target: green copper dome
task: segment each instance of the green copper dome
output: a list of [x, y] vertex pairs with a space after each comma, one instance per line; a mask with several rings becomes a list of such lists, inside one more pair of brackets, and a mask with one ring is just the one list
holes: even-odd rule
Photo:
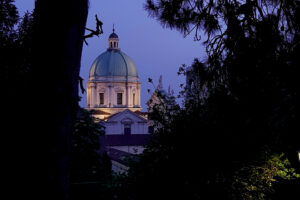
[[93, 63], [91, 67], [89, 77], [96, 76], [129, 76], [138, 77], [138, 74], [137, 69], [134, 63], [130, 57], [120, 50], [118, 49], [108, 49], [108, 50], [97, 57]]

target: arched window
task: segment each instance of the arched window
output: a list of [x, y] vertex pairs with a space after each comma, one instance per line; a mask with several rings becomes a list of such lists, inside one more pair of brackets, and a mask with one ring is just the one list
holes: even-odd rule
[[114, 42], [114, 48], [116, 48], [116, 42]]
[[110, 44], [110, 48], [113, 48], [113, 45], [111, 41]]

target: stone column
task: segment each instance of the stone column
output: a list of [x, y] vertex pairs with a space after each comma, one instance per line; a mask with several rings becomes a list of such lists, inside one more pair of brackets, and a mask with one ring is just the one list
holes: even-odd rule
[[90, 91], [90, 83], [87, 83], [87, 103], [86, 107], [88, 108], [92, 105], [89, 104], [91, 104], [90, 99], [90, 94], [91, 96]]
[[132, 107], [133, 105], [132, 91], [132, 87], [133, 86], [129, 85], [128, 96], [128, 107]]
[[113, 93], [112, 88], [112, 86], [109, 82], [109, 84], [107, 84], [108, 88], [108, 92], [107, 99], [108, 97], [107, 101], [107, 105], [108, 107], [112, 107], [113, 104], [112, 99], [113, 101], [112, 95], [112, 91]]
[[94, 83], [90, 83], [90, 106], [91, 108], [95, 107], [96, 103], [96, 84]]
[[129, 104], [128, 100], [129, 102], [129, 98], [128, 89], [129, 89], [128, 86], [128, 75], [126, 78], [126, 82], [125, 86], [126, 90], [126, 106], [128, 109], [128, 102]]
[[137, 93], [136, 91], [137, 95], [136, 93], [137, 97], [136, 96], [137, 99], [137, 104], [140, 108], [141, 106], [141, 102], [140, 104], [141, 100], [140, 89], [140, 83], [138, 83], [137, 86]]

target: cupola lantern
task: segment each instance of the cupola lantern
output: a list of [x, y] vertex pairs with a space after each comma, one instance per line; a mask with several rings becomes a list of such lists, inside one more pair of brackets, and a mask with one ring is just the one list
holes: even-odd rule
[[118, 45], [119, 41], [118, 35], [115, 33], [115, 29], [113, 24], [113, 33], [110, 34], [109, 39], [109, 49], [119, 49]]

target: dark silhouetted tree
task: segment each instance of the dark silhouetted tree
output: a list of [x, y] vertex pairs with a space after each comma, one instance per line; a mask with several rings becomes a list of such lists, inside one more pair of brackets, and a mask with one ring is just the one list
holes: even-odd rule
[[101, 174], [101, 170], [100, 149], [100, 136], [103, 136], [105, 132], [104, 128], [101, 124], [93, 122], [96, 120], [92, 117], [90, 112], [80, 109], [78, 113], [77, 118], [75, 125], [74, 130], [71, 136], [72, 142], [70, 165], [71, 169], [70, 177], [72, 182], [83, 182], [96, 181], [100, 179], [103, 174]]
[[72, 142], [71, 154], [70, 161], [70, 180], [71, 184], [70, 189], [70, 199], [74, 200], [79, 199], [87, 199], [91, 200], [95, 199], [100, 199], [102, 196], [103, 189], [106, 182], [110, 181], [112, 173], [111, 169], [112, 165], [110, 159], [106, 153], [100, 152], [100, 136], [103, 136], [105, 131], [104, 126], [99, 123], [95, 123], [95, 119], [91, 116], [92, 112], [83, 109], [79, 109], [74, 129], [71, 136]]
[[[5, 126], [3, 139], [6, 143], [5, 149], [7, 153], [3, 163], [7, 163], [7, 173], [8, 177], [7, 186], [14, 186], [7, 190], [12, 198], [51, 199], [68, 199], [68, 165], [71, 143], [70, 137], [75, 120], [78, 107], [78, 85], [82, 45], [88, 11], [88, 0], [80, 1], [75, 0], [59, 1], [35, 1], [35, 7], [33, 15], [33, 22], [31, 15], [25, 14], [17, 31], [14, 30], [18, 17], [13, 1], [2, 0], [0, 8], [1, 12], [1, 53], [5, 50], [6, 54], [1, 54], [1, 68], [6, 74], [1, 75], [1, 84], [5, 92], [4, 114], [6, 118], [4, 122]], [[6, 65], [2, 65], [2, 60], [7, 61]], [[3, 39], [8, 43], [2, 43]]]
[[[273, 199], [279, 191], [273, 188], [289, 188], [290, 193], [297, 197], [297, 175], [292, 167], [299, 167], [295, 151], [300, 148], [297, 140], [296, 109], [296, 87], [297, 83], [296, 68], [299, 64], [299, 29], [300, 4], [296, 1], [250, 1], [187, 1], [183, 0], [165, 1], [155, 1], [147, 0], [146, 7], [151, 16], [159, 20], [163, 26], [179, 30], [185, 35], [194, 31], [196, 40], [205, 38], [204, 44], [207, 51], [207, 58], [201, 62], [196, 60], [188, 70], [182, 68], [181, 73], [194, 73], [193, 85], [190, 90], [183, 91], [183, 95], [190, 98], [185, 100], [185, 108], [171, 116], [169, 124], [157, 130], [138, 163], [133, 164], [129, 172], [127, 182], [128, 199]], [[285, 199], [293, 199], [292, 195], [286, 195]], [[287, 163], [286, 156], [291, 162], [292, 168]], [[288, 179], [294, 184], [285, 184]], [[280, 156], [283, 151], [286, 157]], [[153, 116], [161, 116], [157, 113]]]
[[85, 27], [88, 11], [88, 1], [66, 0], [68, 1], [43, 1], [37, 0], [35, 3], [34, 18], [33, 51], [33, 77], [29, 93], [30, 97], [27, 101], [33, 110], [28, 128], [32, 130], [31, 134], [27, 136], [36, 142], [32, 142], [31, 160], [38, 165], [32, 169], [32, 173], [39, 175], [35, 181], [44, 183], [43, 187], [37, 186], [40, 190], [40, 194], [45, 194], [44, 199], [68, 199], [68, 174], [69, 168], [68, 164], [71, 145], [71, 137], [72, 128], [75, 122], [78, 106], [78, 83], [81, 57]]
[[[208, 73], [199, 75], [200, 84], [205, 84], [206, 90], [210, 96], [206, 101], [209, 108], [219, 107], [223, 113], [219, 115], [213, 112], [216, 117], [215, 123], [226, 124], [230, 129], [225, 134], [232, 134], [233, 138], [238, 138], [241, 131], [245, 140], [245, 145], [256, 155], [255, 151], [261, 151], [262, 146], [269, 145], [275, 152], [285, 151], [295, 164], [295, 152], [299, 147], [296, 141], [297, 136], [293, 130], [297, 129], [295, 108], [297, 79], [296, 68], [299, 64], [299, 59], [295, 56], [299, 54], [299, 33], [300, 3], [296, 1], [286, 1], [282, 0], [276, 1], [263, 0], [243, 1], [187, 1], [183, 0], [173, 1], [154, 1], [148, 0], [145, 7], [151, 15], [159, 20], [163, 26], [179, 30], [185, 35], [194, 32], [196, 40], [201, 39], [201, 35], [206, 38], [204, 42], [207, 52], [207, 58], [204, 62]], [[217, 100], [213, 95], [221, 99], [218, 107]], [[240, 151], [241, 155], [249, 151], [246, 147], [245, 151]], [[195, 74], [202, 70], [198, 69], [194, 69]], [[223, 115], [224, 117], [217, 122], [218, 118]], [[199, 88], [204, 88], [200, 85]]]

